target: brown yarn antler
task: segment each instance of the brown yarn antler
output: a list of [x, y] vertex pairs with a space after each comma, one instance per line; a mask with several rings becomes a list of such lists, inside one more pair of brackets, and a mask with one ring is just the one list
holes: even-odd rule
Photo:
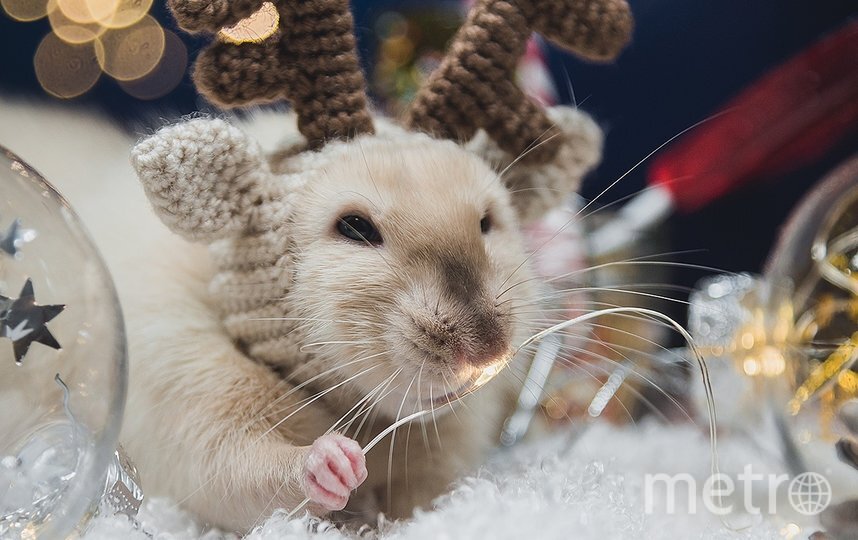
[[409, 126], [443, 138], [467, 141], [481, 128], [505, 151], [514, 156], [522, 156], [522, 162], [536, 163], [551, 159], [556, 153], [563, 141], [542, 109], [527, 97], [515, 84], [515, 68], [532, 31], [542, 34], [546, 39], [587, 59], [605, 61], [616, 56], [629, 39], [633, 22], [626, 0], [477, 0], [466, 21], [455, 37], [446, 57], [421, 90], [408, 111], [406, 121]]
[[[279, 16], [279, 27], [273, 35], [259, 42], [235, 43], [219, 40], [203, 51], [197, 59], [194, 75], [196, 86], [206, 98], [220, 106], [230, 107], [288, 99], [297, 113], [299, 130], [308, 140], [310, 147], [317, 148], [330, 139], [346, 139], [361, 133], [373, 133], [373, 127], [367, 104], [364, 78], [357, 58], [352, 18], [348, 0], [274, 0]], [[215, 33], [248, 17], [263, 7], [263, 0], [170, 0], [169, 4], [180, 26], [189, 31]]]

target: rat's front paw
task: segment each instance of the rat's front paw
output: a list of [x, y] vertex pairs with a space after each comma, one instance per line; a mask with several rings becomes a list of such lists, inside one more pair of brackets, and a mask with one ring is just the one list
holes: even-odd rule
[[342, 510], [348, 501], [350, 492], [358, 487], [367, 477], [366, 461], [361, 448], [356, 441], [338, 434], [329, 434], [317, 438], [312, 445], [306, 457], [303, 470], [303, 483], [306, 494], [312, 501], [331, 511]]

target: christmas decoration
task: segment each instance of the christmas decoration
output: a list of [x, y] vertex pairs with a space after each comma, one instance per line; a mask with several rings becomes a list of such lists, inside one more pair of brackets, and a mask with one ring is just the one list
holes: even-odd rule
[[37, 342], [56, 349], [61, 349], [60, 345], [47, 328], [46, 323], [58, 315], [64, 309], [65, 305], [55, 305], [41, 306], [36, 304], [32, 281], [27, 279], [17, 299], [13, 299], [0, 295], [0, 331], [4, 337], [9, 338], [13, 343], [16, 363], [20, 365], [31, 344]]
[[634, 241], [643, 232], [654, 227], [675, 210], [685, 213], [693, 212], [744, 186], [763, 181], [771, 181], [818, 158], [838, 142], [855, 135], [858, 124], [858, 55], [853, 54], [858, 46], [858, 22], [852, 21], [763, 76], [721, 108], [719, 113], [686, 130], [690, 132], [655, 157], [649, 167], [648, 187], [626, 204], [615, 220], [593, 233], [593, 245], [597, 254], [607, 254]]
[[14, 219], [5, 233], [0, 234], [0, 250], [13, 257], [17, 256], [21, 247], [24, 243], [32, 240], [35, 236], [35, 231], [21, 228], [21, 223], [19, 219]]
[[[131, 512], [140, 498], [139, 488], [114, 465], [108, 472], [108, 465], [114, 460], [125, 395], [126, 377], [124, 330], [116, 296], [103, 263], [68, 203], [34, 170], [14, 154], [0, 147], [0, 200], [5, 208], [14, 208], [17, 216], [3, 238], [4, 253], [0, 258], [0, 336], [12, 341], [12, 346], [0, 348], [0, 486], [0, 538], [64, 538], [83, 523], [92, 510], [99, 505], [104, 513]], [[111, 496], [102, 501], [106, 481]], [[22, 229], [21, 222], [32, 229]]]
[[849, 467], [855, 467], [855, 400], [858, 396], [858, 224], [858, 158], [853, 158], [834, 172], [809, 195], [789, 220], [762, 276], [724, 275], [705, 279], [692, 294], [689, 325], [698, 345], [708, 352], [719, 402], [719, 419], [723, 427], [759, 438], [761, 446], [771, 446], [772, 439], [781, 443], [776, 452], [794, 474], [810, 470], [826, 471], [837, 495], [857, 494]]

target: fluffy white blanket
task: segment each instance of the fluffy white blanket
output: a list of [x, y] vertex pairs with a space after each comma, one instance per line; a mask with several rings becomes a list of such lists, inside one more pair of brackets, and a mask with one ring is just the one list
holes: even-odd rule
[[[818, 528], [815, 520], [782, 510], [774, 515], [733, 514], [723, 519], [705, 510], [700, 492], [690, 501], [683, 490], [677, 490], [675, 512], [665, 512], [666, 494], [656, 492], [653, 511], [645, 511], [645, 474], [650, 473], [688, 473], [702, 486], [710, 471], [709, 443], [702, 431], [691, 426], [667, 426], [650, 423], [621, 429], [596, 424], [577, 439], [561, 434], [499, 454], [475, 476], [461, 480], [448, 494], [436, 500], [434, 508], [421, 511], [411, 520], [392, 523], [381, 521], [378, 530], [344, 531], [328, 523], [306, 518], [289, 520], [279, 511], [249, 535], [253, 540], [374, 538], [393, 539], [602, 539], [773, 539], [806, 538]], [[125, 517], [96, 518], [84, 540], [116, 539], [144, 540], [152, 533], [159, 539], [213, 539], [233, 536], [203, 529], [187, 515], [165, 500], [151, 500], [140, 513], [144, 531], [134, 529]], [[732, 477], [748, 463], [761, 473], [775, 472], [772, 466], [761, 460], [759, 448], [742, 439], [724, 440], [719, 447], [721, 470]]]

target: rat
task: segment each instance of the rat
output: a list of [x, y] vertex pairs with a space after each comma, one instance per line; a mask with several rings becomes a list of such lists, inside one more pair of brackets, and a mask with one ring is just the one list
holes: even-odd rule
[[[154, 276], [151, 263], [132, 263], [140, 277], [124, 306], [128, 319], [132, 364], [128, 411], [123, 442], [151, 492], [178, 499], [204, 521], [234, 530], [246, 530], [275, 508], [294, 508], [309, 497], [308, 510], [317, 515], [337, 514], [343, 519], [372, 522], [379, 510], [392, 518], [409, 516], [414, 508], [427, 506], [465, 472], [477, 468], [494, 446], [521, 382], [503, 369], [514, 360], [517, 346], [537, 329], [539, 285], [531, 273], [520, 227], [522, 208], [534, 209], [529, 190], [511, 193], [498, 173], [480, 155], [489, 143], [478, 139], [469, 148], [376, 120], [377, 131], [345, 142], [331, 142], [317, 152], [292, 152], [281, 148], [301, 148], [301, 134], [266, 156], [244, 131], [220, 119], [198, 118], [161, 130], [136, 146], [132, 162], [160, 219], [189, 240], [213, 241], [208, 255], [174, 237], [165, 241]], [[589, 169], [598, 159], [602, 133], [587, 115], [563, 106], [550, 112], [569, 126], [577, 158]], [[421, 410], [430, 412], [411, 427], [403, 426], [364, 456], [362, 447], [398, 419]], [[226, 186], [206, 172], [223, 164], [234, 176]], [[236, 188], [246, 197], [229, 203], [221, 198]], [[185, 156], [181, 167], [170, 166], [175, 155]], [[565, 177], [573, 189], [581, 175]], [[515, 197], [529, 198], [516, 209]]]

